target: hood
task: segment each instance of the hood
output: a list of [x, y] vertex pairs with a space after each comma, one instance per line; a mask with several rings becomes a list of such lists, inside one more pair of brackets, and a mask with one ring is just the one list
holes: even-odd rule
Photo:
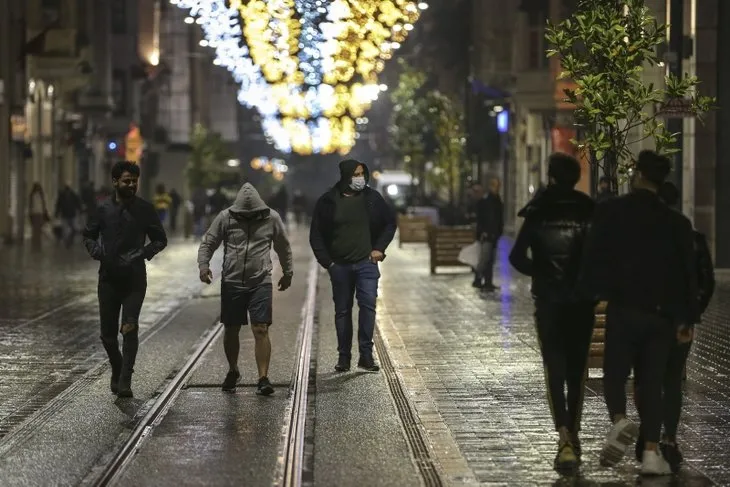
[[366, 184], [370, 182], [370, 171], [367, 165], [364, 163], [354, 159], [347, 159], [339, 163], [340, 179], [337, 185], [342, 192], [348, 188], [352, 177], [358, 165], [362, 165], [364, 169], [364, 173]]
[[595, 203], [587, 194], [573, 189], [566, 189], [553, 186], [549, 186], [538, 193], [524, 208], [519, 211], [518, 216], [523, 217], [532, 216], [542, 211], [546, 206], [561, 205], [571, 205], [582, 209], [588, 214], [592, 213]]
[[269, 210], [269, 208], [264, 201], [254, 186], [249, 183], [245, 183], [238, 192], [233, 204], [230, 208], [230, 212], [235, 215], [244, 216], [252, 216]]

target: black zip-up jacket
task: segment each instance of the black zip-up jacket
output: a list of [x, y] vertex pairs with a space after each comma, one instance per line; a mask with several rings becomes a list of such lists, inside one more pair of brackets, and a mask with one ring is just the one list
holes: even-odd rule
[[585, 249], [582, 269], [578, 284], [580, 291], [586, 293], [587, 297], [608, 301], [617, 305], [655, 313], [665, 316], [676, 324], [691, 325], [699, 320], [697, 272], [697, 260], [695, 252], [694, 231], [688, 219], [665, 205], [656, 194], [646, 190], [637, 190], [632, 193], [605, 201], [597, 205]]
[[697, 262], [698, 290], [698, 299], [699, 313], [703, 314], [706, 310], [714, 294], [716, 282], [714, 272], [714, 266], [710, 250], [705, 237], [701, 232], [694, 231], [695, 254]]
[[489, 194], [484, 198], [480, 199], [476, 204], [476, 224], [477, 240], [483, 233], [487, 235], [490, 242], [496, 243], [502, 235], [504, 230], [504, 206], [500, 196], [496, 194]]
[[[369, 181], [369, 170], [366, 165], [355, 161], [344, 161], [340, 165], [341, 178], [339, 183], [320, 197], [315, 206], [310, 229], [310, 245], [319, 264], [327, 270], [333, 263], [330, 250], [333, 234], [336, 200], [338, 194], [346, 190], [348, 184], [358, 164], [362, 164], [365, 169], [366, 181]], [[366, 187], [363, 192], [369, 217], [372, 250], [379, 250], [384, 254], [394, 237], [397, 226], [395, 213], [378, 191]]]
[[82, 234], [84, 244], [90, 256], [101, 263], [99, 273], [106, 278], [125, 277], [145, 271], [144, 259], [150, 260], [167, 246], [167, 237], [158, 215], [151, 203], [136, 197], [127, 204], [119, 203], [114, 196], [99, 204], [95, 212], [90, 215], [86, 226]]
[[[576, 284], [580, 270], [583, 250], [595, 204], [589, 196], [571, 188], [565, 189], [554, 186], [550, 186], [533, 199], [518, 215], [525, 218], [509, 257], [511, 264], [521, 273], [532, 277], [532, 294], [537, 301], [559, 302], [571, 302], [579, 300], [576, 290]], [[528, 258], [528, 248], [532, 256]]]

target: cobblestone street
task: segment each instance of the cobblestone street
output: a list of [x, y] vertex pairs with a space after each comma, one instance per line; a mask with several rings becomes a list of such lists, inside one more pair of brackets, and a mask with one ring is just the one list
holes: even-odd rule
[[[89, 258], [81, 244], [77, 243], [70, 249], [48, 244], [39, 254], [24, 248], [10, 247], [0, 259], [0, 424], [0, 438], [103, 360], [104, 354], [99, 339], [96, 291], [98, 264]], [[195, 263], [197, 243], [173, 240], [165, 251], [148, 264], [148, 291], [140, 321], [141, 336], [162, 319], [178, 308], [182, 302], [202, 290]]]
[[[431, 441], [432, 450], [449, 482], [489, 485], [543, 485], [563, 481], [551, 467], [558, 445], [546, 399], [542, 367], [533, 320], [528, 278], [516, 275], [507, 260], [509, 242], [502, 242], [497, 272], [497, 284], [502, 289], [490, 297], [471, 288], [471, 275], [463, 270], [429, 276], [427, 248], [418, 246], [392, 247], [382, 270], [379, 328], [385, 339], [391, 356]], [[730, 284], [720, 283], [712, 306], [699, 330], [689, 363], [686, 407], [679, 435], [686, 459], [678, 485], [730, 485], [730, 455], [725, 447], [730, 429], [727, 403], [730, 391], [728, 345], [727, 299], [730, 295]], [[584, 458], [579, 485], [633, 485], [639, 473], [632, 456], [614, 470], [599, 467], [598, 456], [609, 423], [602, 395], [600, 371], [592, 371], [592, 379], [588, 381], [582, 432]]]

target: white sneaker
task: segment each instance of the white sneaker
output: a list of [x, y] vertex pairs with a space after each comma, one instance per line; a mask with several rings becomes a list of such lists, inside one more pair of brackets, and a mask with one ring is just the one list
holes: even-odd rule
[[670, 465], [663, 457], [659, 450], [655, 451], [646, 450], [643, 455], [643, 459], [641, 469], [641, 475], [672, 475], [672, 471]]
[[600, 454], [600, 462], [603, 467], [611, 467], [619, 463], [623, 458], [629, 446], [634, 444], [639, 434], [639, 429], [638, 425], [626, 418], [624, 418], [614, 424], [607, 437], [606, 442]]

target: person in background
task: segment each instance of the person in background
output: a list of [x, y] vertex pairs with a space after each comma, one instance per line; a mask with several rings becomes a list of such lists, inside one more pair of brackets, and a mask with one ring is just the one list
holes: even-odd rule
[[179, 215], [179, 211], [182, 201], [181, 197], [174, 187], [169, 193], [170, 197], [170, 212], [169, 214], [170, 228], [172, 232], [176, 232], [177, 226], [177, 220]]
[[[644, 150], [639, 155], [632, 181], [632, 193], [597, 204], [585, 248], [582, 269], [577, 288], [589, 299], [607, 302], [603, 369], [604, 394], [612, 426], [600, 456], [601, 465], [613, 466], [619, 463], [641, 432], [645, 440], [641, 471], [642, 475], [671, 475], [671, 468], [659, 449], [662, 421], [662, 392], [667, 363], [672, 349], [687, 324], [698, 322], [696, 259], [694, 249], [694, 233], [689, 219], [667, 207], [656, 194], [672, 169], [669, 159], [652, 151]], [[640, 372], [639, 402], [642, 411], [640, 427], [626, 416], [626, 385], [632, 366]]]
[[[694, 323], [689, 323], [678, 330], [676, 344], [671, 348], [663, 383], [663, 422], [664, 431], [660, 447], [662, 453], [675, 473], [679, 470], [683, 457], [677, 443], [677, 431], [681, 413], [683, 396], [682, 385], [687, 360], [691, 347], [694, 335]], [[715, 282], [714, 267], [710, 250], [704, 235], [695, 230], [695, 254], [697, 270], [698, 284], [696, 297], [699, 313], [703, 314], [709, 305], [715, 290]], [[677, 187], [671, 182], [665, 182], [660, 188], [658, 194], [661, 200], [677, 212], [680, 199], [680, 193]], [[643, 459], [643, 454], [645, 447], [644, 436], [640, 434], [636, 444], [636, 457], [640, 463]], [[640, 386], [641, 376], [640, 368], [635, 368], [635, 398], [639, 397], [638, 390]], [[640, 405], [637, 400], [636, 406], [639, 411]]]
[[368, 187], [370, 172], [365, 164], [352, 158], [339, 163], [340, 178], [338, 183], [319, 198], [316, 204], [310, 229], [310, 245], [319, 264], [328, 271], [331, 281], [335, 312], [335, 324], [337, 332], [339, 358], [334, 370], [338, 372], [350, 371], [351, 364], [353, 325], [352, 313], [355, 298], [359, 308], [358, 330], [359, 352], [358, 368], [375, 373], [380, 369], [373, 356], [373, 338], [376, 316], [376, 303], [380, 274], [379, 265], [385, 258], [385, 251], [393, 239], [396, 229], [396, 217], [379, 192]]
[[192, 207], [193, 229], [193, 233], [196, 238], [201, 238], [206, 229], [205, 226], [209, 200], [205, 189], [201, 186], [197, 186], [193, 192], [190, 202]]
[[80, 193], [80, 198], [83, 205], [83, 210], [87, 215], [95, 210], [97, 204], [96, 199], [96, 194], [93, 182], [87, 182], [83, 187]]
[[50, 216], [47, 207], [45, 195], [42, 186], [37, 182], [33, 184], [29, 198], [29, 206], [28, 210], [31, 226], [31, 246], [36, 250], [40, 249], [41, 245], [42, 230], [45, 225], [50, 222]]
[[[111, 176], [115, 191], [111, 198], [101, 203], [91, 215], [83, 232], [84, 244], [91, 258], [100, 262], [98, 289], [101, 339], [111, 365], [110, 391], [120, 397], [132, 397], [131, 381], [139, 345], [139, 317], [147, 289], [147, 278], [145, 260], [149, 261], [167, 246], [167, 237], [159, 217], [152, 204], [136, 196], [140, 174], [140, 167], [133, 162], [121, 161], [112, 166]], [[123, 339], [121, 353], [119, 349], [119, 332]]]
[[275, 194], [271, 200], [271, 206], [281, 217], [285, 225], [287, 224], [287, 214], [288, 210], [289, 202], [288, 192], [285, 185], [281, 185], [279, 189]]
[[596, 197], [596, 201], [600, 203], [607, 200], [612, 198], [614, 195], [611, 191], [611, 179], [607, 176], [602, 176], [599, 181], [598, 190]]
[[81, 200], [78, 195], [74, 192], [69, 183], [66, 183], [64, 187], [59, 193], [56, 201], [55, 210], [55, 217], [61, 220], [64, 231], [66, 247], [70, 247], [73, 243], [74, 238], [77, 232], [77, 218], [83, 209]]
[[231, 204], [229, 200], [222, 191], [222, 186], [219, 184], [216, 188], [215, 192], [211, 195], [208, 203], [211, 217], [214, 218], [222, 211], [227, 208]]
[[307, 210], [308, 202], [306, 197], [300, 189], [294, 190], [294, 195], [292, 201], [292, 205], [296, 221], [298, 225], [300, 225], [306, 222], [307, 214]]
[[167, 219], [167, 218], [172, 200], [170, 196], [166, 191], [164, 184], [158, 184], [156, 188], [155, 194], [153, 198], [153, 202], [155, 209], [157, 212], [160, 220], [164, 225]]
[[283, 274], [278, 283], [278, 291], [284, 291], [291, 286], [293, 274], [293, 259], [291, 247], [281, 218], [266, 205], [255, 188], [248, 182], [241, 187], [232, 206], [218, 213], [202, 240], [198, 254], [198, 261], [200, 280], [209, 285], [212, 281], [210, 261], [220, 244], [224, 245], [223, 269], [221, 287], [221, 321], [224, 326], [224, 350], [230, 367], [222, 385], [222, 391], [234, 392], [241, 376], [238, 365], [238, 359], [240, 346], [239, 335], [241, 327], [249, 324], [249, 315], [255, 342], [255, 354], [259, 376], [256, 394], [267, 396], [275, 392], [268, 376], [271, 353], [271, 345], [268, 332], [273, 320], [273, 305], [271, 247], [277, 253]]
[[476, 228], [478, 240], [487, 246], [488, 254], [480, 265], [481, 269], [477, 272], [474, 285], [491, 293], [498, 289], [493, 280], [493, 273], [498, 243], [503, 233], [504, 227], [504, 207], [499, 193], [500, 189], [500, 181], [496, 178], [490, 178], [488, 184], [488, 192], [486, 196], [478, 200], [476, 208]]
[[509, 258], [511, 263], [520, 273], [532, 277], [532, 293], [535, 305], [536, 325], [545, 372], [548, 399], [555, 427], [559, 435], [558, 451], [554, 463], [556, 470], [562, 471], [577, 468], [581, 454], [579, 437], [587, 364], [593, 330], [595, 303], [581, 298], [576, 291], [576, 283], [581, 264], [582, 252], [595, 204], [589, 196], [574, 189], [581, 177], [581, 167], [576, 158], [563, 154], [553, 154], [550, 158], [548, 171], [549, 185], [531, 201], [519, 214], [525, 218]]

